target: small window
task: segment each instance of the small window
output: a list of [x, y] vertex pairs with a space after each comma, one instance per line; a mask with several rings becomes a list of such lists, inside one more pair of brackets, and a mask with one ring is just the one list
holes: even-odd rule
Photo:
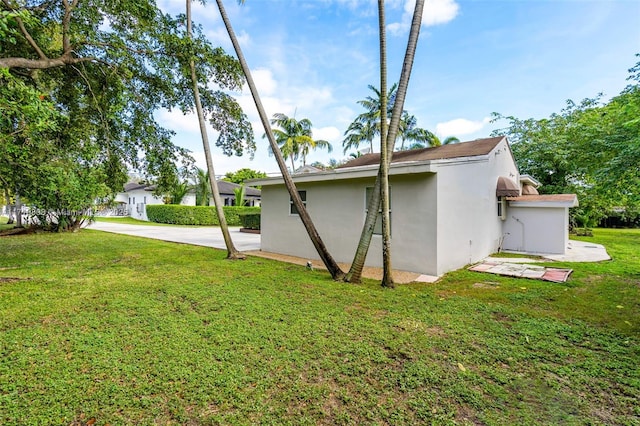
[[506, 218], [506, 198], [502, 196], [498, 196], [497, 209], [497, 215], [503, 220], [507, 219]]
[[[374, 235], [382, 235], [382, 209], [380, 209], [374, 227], [374, 232], [373, 230]], [[374, 187], [366, 187], [365, 212], [365, 217], [368, 212], [368, 207], [371, 196], [373, 192]], [[391, 225], [392, 221], [391, 220], [392, 210], [391, 206], [392, 202], [392, 196], [391, 187], [389, 187], [389, 202], [390, 208], [389, 212], [390, 224], [390, 235], [391, 233]]]
[[136, 204], [135, 197], [133, 197], [133, 203], [131, 204]]
[[[293, 203], [293, 200], [290, 196], [290, 214], [293, 215], [298, 215], [299, 213], [296, 207]], [[305, 190], [298, 191], [298, 195], [299, 194], [304, 206], [306, 207], [306, 190]]]
[[147, 198], [148, 197], [144, 196], [144, 199], [143, 203], [146, 204], [147, 202]]

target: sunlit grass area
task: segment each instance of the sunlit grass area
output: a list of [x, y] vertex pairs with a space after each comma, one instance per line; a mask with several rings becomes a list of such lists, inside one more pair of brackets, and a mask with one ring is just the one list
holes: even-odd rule
[[387, 291], [371, 280], [359, 285], [333, 282], [325, 272], [258, 258], [228, 262], [223, 251], [86, 230], [76, 234], [38, 234], [0, 238], [0, 424], [126, 424], [476, 424], [499, 425], [530, 424], [640, 424], [640, 257], [640, 230], [597, 230], [592, 240], [606, 245], [614, 261], [591, 264], [564, 264], [575, 271], [565, 285], [510, 278], [459, 270], [435, 284], [409, 284]]
[[12, 224], [7, 226], [8, 218], [9, 217], [0, 215], [0, 231], [7, 230], [7, 229], [11, 229], [15, 226]]

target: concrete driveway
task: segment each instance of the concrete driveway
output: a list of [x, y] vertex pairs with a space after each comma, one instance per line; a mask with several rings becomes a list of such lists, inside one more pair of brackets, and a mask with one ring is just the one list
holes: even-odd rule
[[[148, 238], [181, 243], [211, 247], [226, 250], [222, 233], [219, 227], [194, 227], [139, 225], [123, 224], [107, 222], [95, 222], [87, 227], [89, 229]], [[260, 250], [260, 234], [241, 233], [239, 227], [231, 227], [229, 228], [234, 245], [240, 251], [255, 251]]]

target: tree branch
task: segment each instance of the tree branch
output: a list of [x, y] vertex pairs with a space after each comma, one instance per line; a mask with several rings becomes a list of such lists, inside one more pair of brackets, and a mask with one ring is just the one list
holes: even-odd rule
[[69, 34], [69, 28], [71, 17], [71, 12], [73, 8], [78, 3], [75, 0], [71, 6], [67, 0], [62, 1], [65, 10], [62, 22], [63, 47], [63, 52], [66, 53], [71, 51], [71, 48]]
[[98, 61], [98, 59], [93, 57], [79, 57], [81, 58], [72, 57], [71, 54], [66, 54], [57, 58], [51, 59], [31, 59], [15, 57], [4, 58], [0, 58], [0, 68], [9, 68], [46, 69], [87, 62]]
[[[32, 47], [37, 53], [40, 59], [47, 59], [47, 57], [35, 41], [27, 30], [22, 20], [19, 16], [15, 16], [15, 19], [21, 31], [25, 38]], [[10, 4], [8, 0], [3, 0], [3, 3], [11, 10], [16, 11], [15, 7]]]

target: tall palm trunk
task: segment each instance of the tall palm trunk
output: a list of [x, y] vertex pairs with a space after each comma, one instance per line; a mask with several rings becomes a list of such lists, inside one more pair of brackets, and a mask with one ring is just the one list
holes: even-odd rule
[[337, 264], [328, 251], [316, 229], [301, 199], [294, 182], [287, 170], [286, 164], [274, 136], [266, 113], [262, 104], [250, 71], [223, 5], [222, 0], [216, 0], [221, 16], [235, 50], [236, 54], [244, 72], [248, 84], [271, 148], [283, 177], [285, 185], [299, 214], [301, 220], [306, 229], [313, 244], [327, 269], [335, 280], [344, 279], [344, 273]]
[[390, 153], [388, 151], [389, 140], [387, 136], [387, 70], [386, 41], [384, 0], [378, 0], [379, 22], [380, 48], [380, 118], [381, 152], [379, 173], [381, 181], [381, 191], [380, 195], [381, 199], [382, 215], [382, 242], [383, 274], [381, 286], [393, 288], [394, 284], [392, 273], [391, 254], [390, 217], [389, 179], [388, 175], [390, 160]]
[[[237, 250], [234, 245], [230, 234], [224, 213], [223, 206], [216, 180], [214, 169], [206, 127], [206, 123], [201, 103], [197, 78], [195, 70], [195, 64], [193, 58], [189, 58], [189, 64], [196, 108], [203, 145], [207, 167], [209, 180], [219, 221], [220, 226], [227, 249], [227, 259], [243, 259], [247, 257]], [[187, 37], [192, 38], [191, 7], [191, 0], [186, 0]]]
[[[424, 6], [424, 0], [417, 0], [415, 6], [411, 29], [404, 61], [391, 119], [387, 135], [388, 144], [387, 149], [389, 164], [392, 157], [394, 144], [399, 128], [400, 120], [403, 108], [420, 31], [422, 17], [422, 13]], [[379, 172], [368, 206], [368, 211], [363, 228], [360, 240], [350, 269], [345, 278], [346, 281], [353, 282], [360, 282], [364, 264], [373, 233], [375, 223], [381, 202], [380, 191], [381, 193], [381, 177]]]

